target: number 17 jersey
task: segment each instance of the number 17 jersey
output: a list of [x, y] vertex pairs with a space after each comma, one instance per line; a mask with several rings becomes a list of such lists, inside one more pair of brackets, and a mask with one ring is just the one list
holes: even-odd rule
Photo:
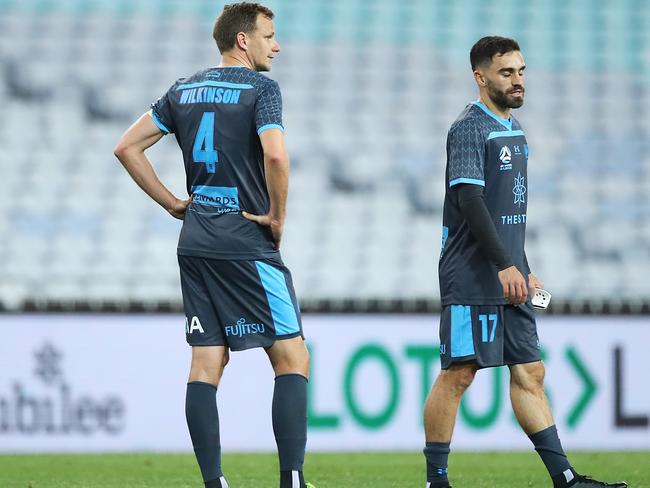
[[528, 145], [522, 128], [516, 118], [502, 119], [492, 112], [482, 102], [474, 102], [468, 105], [451, 127], [448, 135], [447, 146], [446, 190], [443, 211], [442, 251], [439, 263], [439, 276], [442, 305], [506, 305], [496, 265], [492, 263], [471, 231], [461, 212], [457, 188], [461, 184], [472, 184], [484, 187], [484, 200], [499, 238], [517, 269], [526, 277], [529, 271], [525, 254], [525, 235], [528, 193], [527, 187]]
[[219, 259], [256, 259], [273, 257], [278, 255], [269, 229], [244, 218], [240, 211], [261, 215], [268, 212], [270, 203], [265, 178], [263, 152], [259, 136], [265, 130], [273, 128], [283, 130], [281, 93], [276, 82], [257, 72], [244, 67], [218, 67], [201, 71], [188, 78], [178, 80], [159, 100], [152, 104], [150, 114], [157, 126], [166, 134], [173, 133], [182, 151], [185, 169], [187, 191], [193, 202], [188, 206], [178, 244], [178, 254]]

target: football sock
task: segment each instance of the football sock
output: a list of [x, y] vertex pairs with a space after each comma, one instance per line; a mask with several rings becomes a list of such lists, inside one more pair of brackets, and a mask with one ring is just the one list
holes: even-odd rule
[[450, 451], [450, 443], [434, 442], [427, 442], [423, 451], [426, 459], [427, 481], [431, 483], [431, 486], [436, 486], [436, 484], [445, 484], [449, 481], [447, 476], [448, 468], [448, 458]]
[[217, 388], [213, 384], [195, 381], [187, 384], [186, 401], [186, 418], [196, 458], [200, 468], [206, 487], [213, 488], [227, 488], [221, 468], [221, 452], [219, 426], [219, 420], [216, 399]]
[[281, 488], [301, 488], [306, 486], [302, 477], [307, 435], [307, 379], [299, 374], [288, 374], [276, 376], [272, 406], [272, 420], [274, 433], [278, 449], [279, 460], [281, 475]]
[[302, 488], [306, 487], [302, 471], [291, 470], [289, 471], [280, 471], [280, 488]]
[[574, 484], [578, 482], [578, 475], [573, 468], [570, 468], [557, 475], [552, 477], [554, 488], [564, 488], [573, 486]]
[[229, 488], [229, 487], [224, 477], [219, 477], [221, 478], [205, 482], [205, 488]]
[[556, 426], [553, 425], [541, 431], [528, 436], [532, 441], [548, 472], [553, 480], [555, 488], [567, 486], [574, 476], [571, 466], [563, 449], [557, 431]]

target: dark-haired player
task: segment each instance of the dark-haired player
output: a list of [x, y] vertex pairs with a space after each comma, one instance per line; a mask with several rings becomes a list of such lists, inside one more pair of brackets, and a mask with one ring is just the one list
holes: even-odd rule
[[[225, 6], [214, 27], [214, 36], [222, 57], [221, 64], [177, 81], [122, 137], [115, 150], [116, 155], [134, 180], [146, 193], [173, 216], [184, 221], [178, 244], [178, 256], [186, 321], [186, 340], [192, 347], [192, 360], [186, 396], [186, 417], [196, 456], [206, 487], [223, 488], [228, 486], [222, 472], [218, 413], [216, 399], [217, 387], [228, 359], [228, 351], [264, 347], [276, 374], [272, 408], [273, 427], [279, 454], [281, 488], [306, 488], [302, 471], [305, 451], [308, 363], [308, 353], [304, 343], [300, 315], [289, 271], [282, 262], [279, 251], [285, 219], [289, 166], [283, 134], [281, 94], [277, 83], [258, 72], [269, 70], [280, 49], [275, 37], [272, 11], [256, 3], [239, 3]], [[159, 181], [144, 151], [168, 133], [173, 133], [183, 153], [188, 199], [178, 199]]]
[[443, 234], [439, 273], [442, 309], [440, 331], [442, 370], [431, 390], [425, 406], [424, 417], [426, 442], [427, 488], [448, 488], [447, 463], [454, 424], [460, 399], [473, 380], [478, 369], [507, 365], [510, 371], [510, 393], [513, 410], [522, 428], [530, 438], [551, 476], [554, 487], [594, 488], [599, 486], [625, 488], [625, 483], [608, 484], [577, 474], [564, 454], [544, 390], [544, 366], [541, 362], [534, 310], [529, 299], [531, 289], [544, 286], [530, 271], [524, 250], [526, 218], [528, 146], [521, 126], [510, 111], [523, 105], [525, 89], [524, 76], [525, 64], [517, 42], [503, 37], [484, 37], [473, 46], [470, 53], [471, 65], [480, 95], [479, 100], [468, 105], [449, 130], [447, 145], [446, 193], [443, 214]]

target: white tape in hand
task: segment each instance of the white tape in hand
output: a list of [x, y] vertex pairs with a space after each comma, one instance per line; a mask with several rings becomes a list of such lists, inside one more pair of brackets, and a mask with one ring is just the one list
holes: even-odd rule
[[551, 294], [547, 291], [539, 288], [535, 288], [535, 292], [531, 300], [533, 307], [540, 309], [546, 309], [550, 302], [551, 298]]

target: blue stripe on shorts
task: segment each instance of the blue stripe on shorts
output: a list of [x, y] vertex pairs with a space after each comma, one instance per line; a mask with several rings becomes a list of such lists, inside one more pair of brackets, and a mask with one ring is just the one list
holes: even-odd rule
[[475, 351], [473, 341], [471, 310], [471, 306], [457, 305], [451, 305], [451, 357], [462, 357], [474, 355]]
[[300, 331], [297, 315], [287, 285], [283, 272], [272, 266], [259, 261], [255, 261], [257, 269], [267, 296], [277, 336], [292, 334]]

